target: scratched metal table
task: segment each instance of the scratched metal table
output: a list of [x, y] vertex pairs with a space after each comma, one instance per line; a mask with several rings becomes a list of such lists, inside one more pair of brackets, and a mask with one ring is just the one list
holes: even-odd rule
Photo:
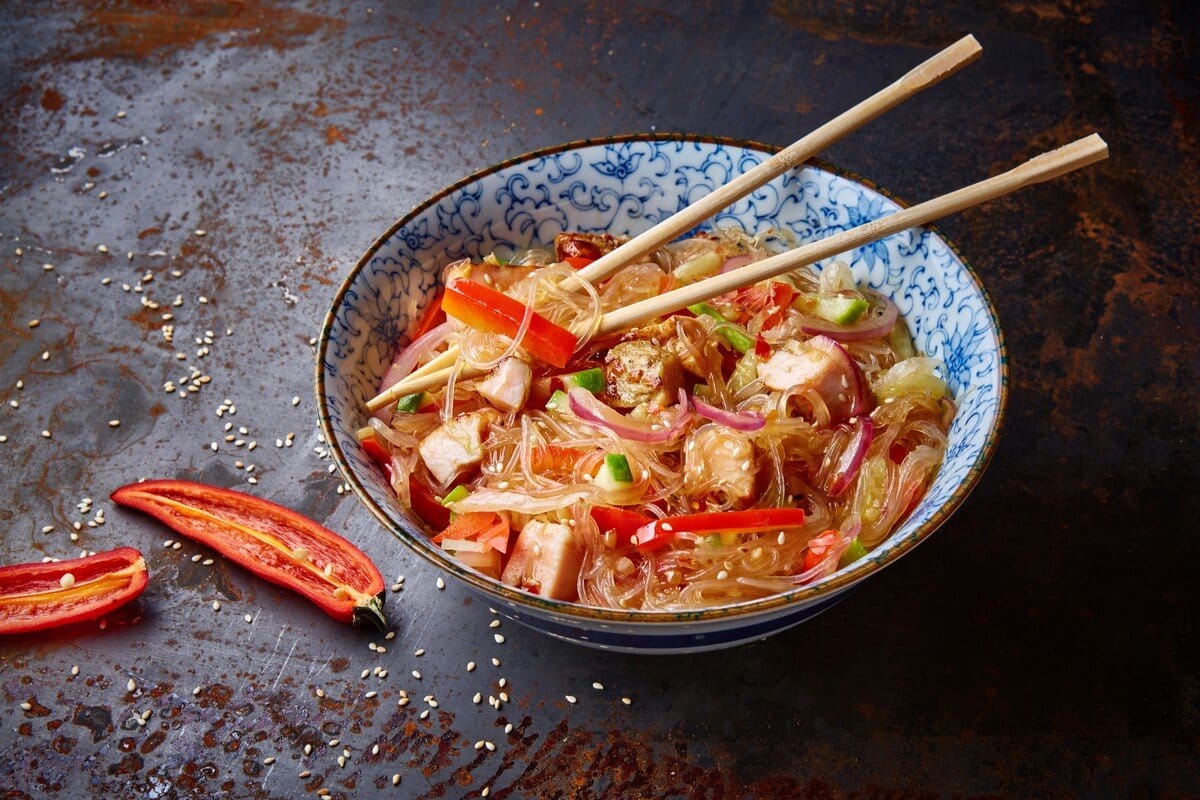
[[[6, 3], [0, 23], [0, 415], [1, 561], [12, 563], [131, 543], [146, 552], [153, 579], [142, 599], [100, 625], [0, 641], [0, 797], [360, 797], [677, 798], [1176, 797], [1200, 793], [1200, 668], [1197, 661], [1197, 368], [1200, 364], [1197, 255], [1197, 21], [1186, 3], [873, 3], [564, 4], [553, 2], [402, 4], [228, 2]], [[452, 584], [439, 592], [435, 572], [385, 535], [331, 475], [315, 425], [312, 340], [338, 280], [378, 232], [433, 190], [500, 158], [573, 138], [646, 130], [689, 130], [785, 144], [969, 30], [985, 44], [985, 60], [846, 140], [826, 156], [910, 199], [932, 196], [1097, 128], [1112, 144], [1112, 160], [1077, 177], [1033, 189], [943, 223], [986, 280], [1010, 338], [1013, 390], [1005, 436], [983, 485], [939, 535], [820, 618], [762, 644], [687, 659], [641, 658], [585, 651], [496, 620], [484, 603]], [[171, 532], [109, 503], [109, 490], [138, 477], [186, 477], [251, 490], [342, 530], [406, 588], [388, 596], [394, 639], [337, 626], [307, 604], [192, 545], [163, 547]]]

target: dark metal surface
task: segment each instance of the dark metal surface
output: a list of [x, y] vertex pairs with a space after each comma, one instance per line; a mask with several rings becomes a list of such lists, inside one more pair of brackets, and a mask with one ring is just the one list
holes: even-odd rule
[[[153, 581], [141, 600], [99, 626], [0, 641], [0, 797], [300, 797], [326, 788], [335, 796], [568, 798], [1178, 797], [1200, 793], [1200, 666], [1197, 661], [1197, 375], [1199, 363], [1196, 13], [1185, 3], [1094, 2], [726, 4], [513, 2], [412, 4], [227, 2], [7, 3], [0, 23], [0, 447], [4, 563], [132, 543], [147, 554]], [[934, 539], [818, 619], [760, 645], [680, 660], [595, 654], [494, 620], [486, 608], [388, 539], [328, 473], [315, 427], [310, 343], [342, 272], [396, 216], [434, 190], [489, 162], [566, 139], [652, 129], [697, 131], [786, 144], [968, 30], [985, 44], [984, 61], [864, 129], [825, 155], [912, 200], [932, 196], [1096, 128], [1113, 146], [1109, 163], [951, 219], [941, 225], [980, 270], [998, 305], [1011, 346], [1013, 387], [1008, 425], [991, 470], [971, 500]], [[112, 506], [108, 491], [139, 476], [186, 477], [253, 490], [343, 530], [407, 587], [387, 599], [397, 636], [389, 641], [333, 624], [312, 607], [191, 545], [164, 550], [165, 528]], [[162, 389], [194, 367], [212, 379], [185, 399]], [[215, 415], [227, 398], [237, 414]]]

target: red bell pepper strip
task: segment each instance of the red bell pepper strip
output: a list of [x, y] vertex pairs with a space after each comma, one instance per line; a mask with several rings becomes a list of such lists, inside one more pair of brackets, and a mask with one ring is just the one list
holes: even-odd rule
[[56, 562], [20, 564], [0, 567], [0, 634], [26, 633], [97, 618], [136, 598], [148, 584], [147, 567], [142, 554], [134, 548], [124, 547], [82, 558]]
[[363, 451], [385, 471], [390, 469], [391, 456], [385, 444], [379, 440], [378, 436], [372, 428], [366, 427], [356, 431], [356, 437], [359, 441]]
[[628, 509], [611, 506], [593, 506], [590, 510], [590, 515], [599, 527], [601, 535], [611, 530], [616, 534], [616, 547], [626, 547], [630, 545], [632, 537], [639, 529], [652, 523], [654, 518]]
[[801, 526], [805, 520], [804, 510], [797, 508], [769, 508], [685, 515], [656, 520], [638, 529], [631, 541], [640, 550], [646, 552], [660, 549], [670, 543], [678, 532], [710, 534], [723, 532], [746, 533], [766, 532]]
[[[447, 314], [473, 328], [514, 338], [518, 332], [527, 307], [519, 301], [481, 283], [459, 278], [453, 280], [448, 284], [441, 304]], [[533, 356], [560, 368], [565, 367], [574, 352], [577, 342], [572, 333], [534, 312], [526, 333], [520, 345]]]
[[409, 341], [414, 341], [445, 321], [446, 317], [445, 313], [442, 307], [442, 302], [443, 294], [439, 294], [429, 306], [425, 310], [416, 328], [410, 336]]
[[450, 523], [451, 513], [439, 500], [429, 485], [416, 474], [410, 473], [409, 478], [409, 490], [411, 507], [414, 513], [424, 521], [434, 530], [440, 530], [444, 528]]
[[266, 580], [301, 593], [335, 619], [359, 625], [368, 621], [385, 631], [387, 624], [383, 612], [384, 581], [378, 569], [365, 554], [344, 538], [304, 516], [272, 502], [239, 492], [187, 481], [158, 480], [126, 485], [111, 493], [111, 500], [152, 515], [179, 533], [212, 548]]
[[493, 512], [467, 512], [456, 515], [442, 532], [433, 538], [434, 543], [440, 544], [445, 540], [470, 540], [488, 546], [502, 554], [507, 553], [510, 534], [510, 525], [506, 516]]

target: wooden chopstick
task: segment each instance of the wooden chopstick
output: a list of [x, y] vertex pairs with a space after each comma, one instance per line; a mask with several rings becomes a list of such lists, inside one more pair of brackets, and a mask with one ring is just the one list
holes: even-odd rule
[[[569, 289], [579, 284], [576, 278], [594, 282], [605, 278], [639, 257], [674, 239], [724, 208], [826, 148], [860, 126], [874, 119], [924, 89], [936, 84], [978, 58], [983, 49], [973, 35], [967, 35], [911, 70], [899, 79], [798, 140], [769, 159], [610, 252], [562, 282], [562, 287]], [[367, 402], [367, 407], [372, 413], [404, 396], [439, 385], [428, 380], [434, 376], [444, 383], [454, 368], [439, 362], [439, 370], [431, 362]], [[479, 376], [480, 371], [465, 367], [459, 377], [466, 379]], [[452, 345], [441, 359], [457, 357], [457, 349]]]
[[739, 288], [766, 280], [899, 232], [972, 207], [1030, 185], [1051, 179], [1107, 158], [1107, 145], [1099, 135], [1093, 134], [1033, 158], [1014, 169], [823, 239], [710, 278], [694, 283], [604, 314], [600, 321], [596, 335], [609, 334]]
[[[1107, 145], [1098, 134], [1092, 134], [1067, 145], [1040, 155], [1009, 171], [798, 248], [607, 313], [601, 318], [597, 335], [609, 334], [736, 289], [774, 277], [902, 231], [963, 210], [1037, 183], [1046, 181], [1107, 158]], [[452, 371], [452, 367], [424, 376], [407, 387], [407, 393], [444, 385]], [[482, 375], [482, 371], [465, 368], [458, 375], [463, 380]]]
[[[973, 35], [967, 35], [911, 70], [899, 79], [806, 135], [767, 160], [628, 241], [574, 274], [577, 278], [597, 283], [643, 255], [669, 242], [776, 177], [808, 160], [859, 127], [898, 105], [922, 90], [936, 84], [978, 58], [983, 49]], [[573, 288], [569, 277], [561, 284], [566, 288]]]

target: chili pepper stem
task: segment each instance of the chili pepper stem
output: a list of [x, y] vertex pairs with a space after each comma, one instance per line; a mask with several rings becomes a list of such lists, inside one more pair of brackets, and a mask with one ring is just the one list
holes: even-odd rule
[[361, 605], [354, 606], [352, 622], [355, 627], [365, 627], [368, 623], [382, 633], [388, 631], [388, 623], [383, 611], [384, 603], [384, 597], [382, 593], [371, 598]]

